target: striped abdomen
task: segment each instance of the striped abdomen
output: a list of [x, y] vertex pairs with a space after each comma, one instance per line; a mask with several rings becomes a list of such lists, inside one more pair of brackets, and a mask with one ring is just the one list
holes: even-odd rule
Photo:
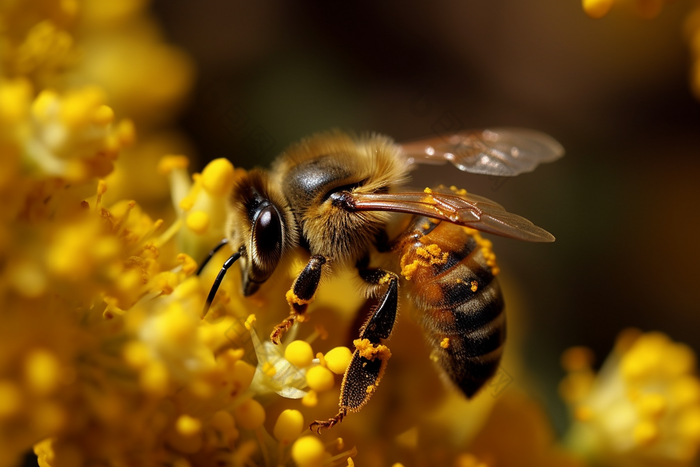
[[431, 355], [455, 384], [469, 397], [473, 396], [497, 370], [502, 353], [506, 333], [504, 304], [498, 283], [493, 273], [498, 273], [489, 241], [484, 239], [475, 231], [446, 222], [441, 222], [424, 218], [416, 218], [413, 224], [395, 244], [395, 249], [401, 256], [401, 273], [406, 280], [404, 286], [408, 296], [420, 311], [419, 318], [433, 350]]

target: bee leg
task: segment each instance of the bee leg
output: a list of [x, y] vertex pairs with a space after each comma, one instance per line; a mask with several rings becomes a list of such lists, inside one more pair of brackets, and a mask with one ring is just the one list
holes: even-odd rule
[[271, 339], [274, 344], [280, 344], [282, 335], [291, 328], [295, 321], [302, 321], [309, 304], [313, 299], [321, 279], [323, 266], [326, 262], [326, 258], [321, 255], [313, 255], [305, 267], [295, 280], [291, 288], [287, 293], [287, 300], [291, 307], [290, 315], [280, 324], [276, 326], [271, 334]]
[[394, 273], [379, 269], [366, 270], [360, 270], [360, 275], [365, 281], [377, 285], [389, 284], [387, 288], [370, 317], [360, 330], [360, 336], [354, 342], [356, 348], [342, 381], [338, 415], [325, 421], [317, 420], [310, 424], [309, 428], [318, 433], [323, 429], [328, 429], [341, 422], [348, 412], [357, 412], [367, 403], [377, 388], [386, 368], [387, 362], [391, 355], [389, 348], [382, 344], [382, 340], [386, 339], [391, 335], [396, 319], [398, 304], [398, 276]]

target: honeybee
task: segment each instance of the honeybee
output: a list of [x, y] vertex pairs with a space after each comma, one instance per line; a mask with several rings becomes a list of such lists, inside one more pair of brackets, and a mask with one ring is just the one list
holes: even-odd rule
[[[360, 278], [377, 294], [378, 300], [354, 342], [356, 348], [342, 381], [338, 413], [333, 418], [311, 422], [310, 429], [317, 431], [335, 426], [350, 412], [359, 411], [375, 392], [386, 368], [390, 352], [384, 341], [390, 337], [396, 320], [400, 289], [421, 313], [420, 321], [439, 367], [467, 397], [472, 397], [496, 372], [502, 352], [506, 330], [503, 298], [496, 277], [497, 271], [490, 245], [477, 231], [533, 242], [553, 242], [554, 236], [529, 221], [507, 211], [497, 203], [462, 190], [439, 187], [412, 192], [405, 187], [411, 171], [423, 164], [451, 163], [463, 171], [511, 177], [563, 156], [563, 146], [544, 133], [521, 129], [496, 129], [464, 132], [400, 145], [385, 136], [375, 134], [357, 138], [338, 131], [317, 134], [289, 147], [275, 161], [270, 171], [254, 168], [236, 182], [232, 190], [227, 236], [201, 265], [198, 274], [217, 250], [229, 243], [235, 251], [224, 264], [207, 297], [204, 312], [208, 310], [227, 270], [238, 260], [242, 273], [242, 294], [253, 295], [272, 274], [282, 259], [296, 248], [305, 248], [311, 257], [286, 294], [291, 314], [271, 332], [271, 340], [278, 345], [283, 334], [297, 321], [302, 321], [324, 275], [343, 266], [356, 267]], [[397, 229], [397, 217], [403, 217], [403, 223]]]

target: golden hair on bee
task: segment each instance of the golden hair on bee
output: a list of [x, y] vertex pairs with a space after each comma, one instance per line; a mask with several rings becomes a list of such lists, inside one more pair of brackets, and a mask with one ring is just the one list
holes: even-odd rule
[[356, 138], [337, 130], [314, 135], [290, 146], [280, 157], [273, 167], [273, 181], [287, 194], [303, 238], [308, 239], [311, 254], [327, 256], [334, 263], [351, 266], [364, 255], [390, 217], [389, 213], [380, 211], [350, 212], [332, 203], [323, 202], [334, 192], [348, 190], [353, 193], [388, 193], [405, 182], [408, 175], [408, 166], [401, 156], [399, 148], [392, 139], [385, 136], [372, 134]]

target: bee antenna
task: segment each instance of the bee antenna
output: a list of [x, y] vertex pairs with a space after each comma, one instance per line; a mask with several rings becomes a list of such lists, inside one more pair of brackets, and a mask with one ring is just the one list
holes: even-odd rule
[[[225, 261], [213, 284], [206, 300], [202, 314], [202, 319], [205, 317], [211, 305], [221, 283], [227, 271], [241, 256], [245, 251], [245, 247], [241, 246], [238, 250]], [[219, 244], [217, 248], [221, 248], [222, 244]]]
[[199, 276], [205, 267], [211, 259], [223, 246], [227, 245], [229, 241], [228, 238], [224, 238], [221, 242], [214, 247], [208, 254], [206, 258], [202, 261], [195, 274], [195, 275]]

